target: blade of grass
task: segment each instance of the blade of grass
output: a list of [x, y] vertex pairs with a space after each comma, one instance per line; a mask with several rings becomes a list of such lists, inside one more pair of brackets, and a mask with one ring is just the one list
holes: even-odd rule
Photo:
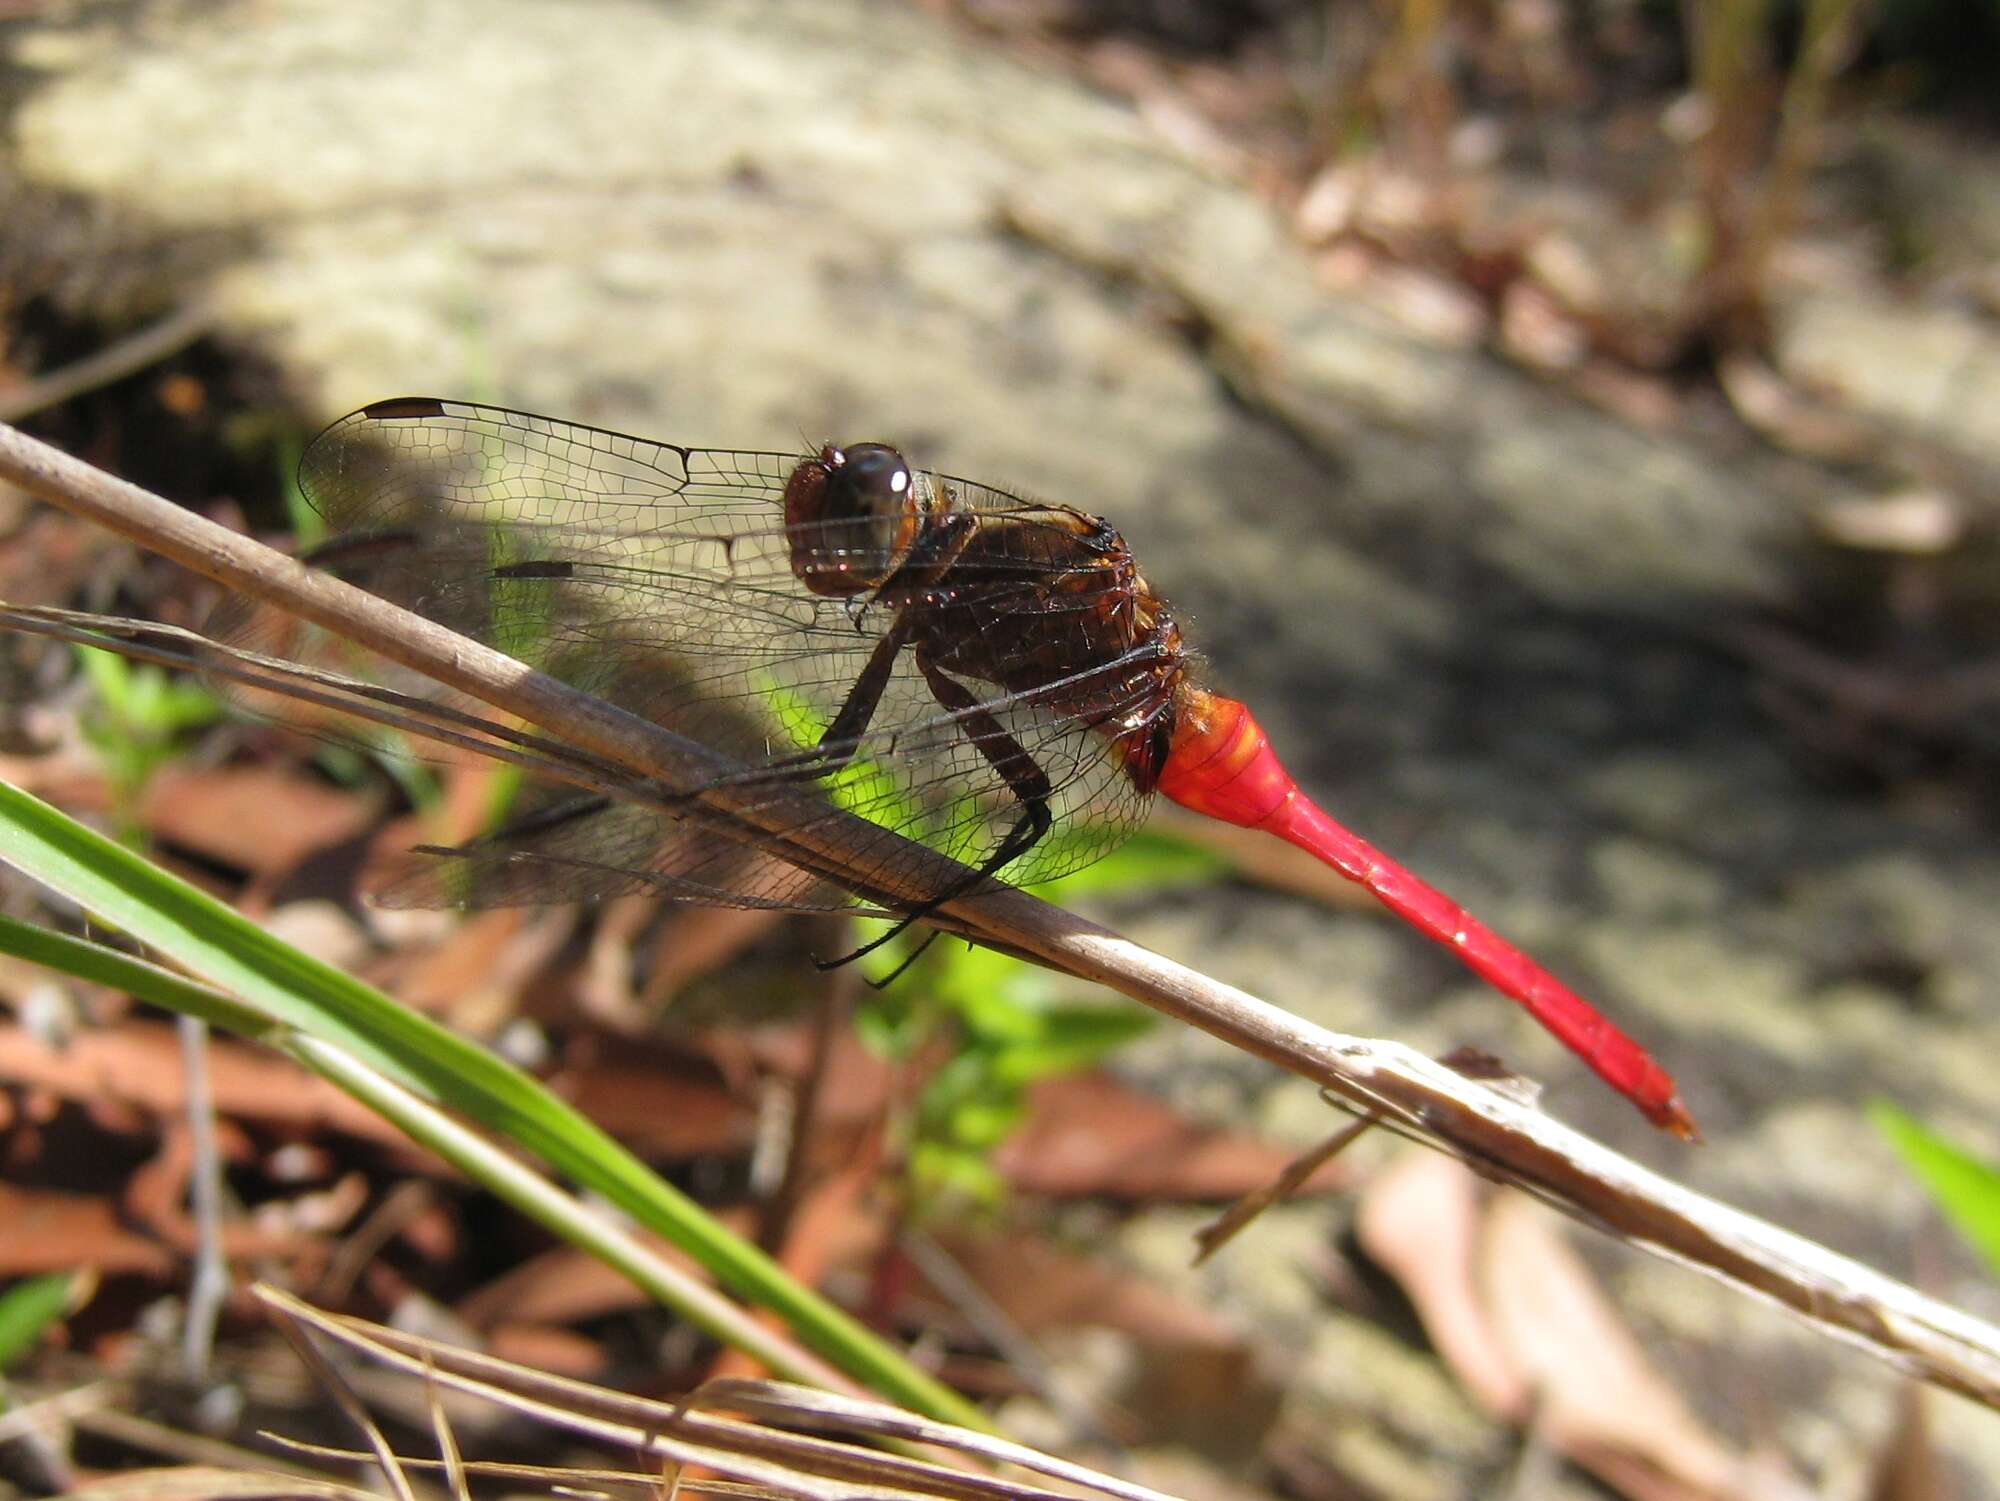
[[0, 781], [0, 859], [74, 900], [99, 920], [145, 943], [274, 1020], [340, 1048], [423, 1099], [455, 1109], [533, 1152], [574, 1181], [597, 1192], [681, 1249], [736, 1294], [783, 1317], [803, 1343], [868, 1386], [916, 1408], [977, 1427], [986, 1422], [976, 1409], [921, 1371], [851, 1318], [791, 1278], [763, 1252], [734, 1236], [602, 1132], [529, 1078], [491, 1054], [397, 1005], [384, 994], [278, 940], [231, 909], [10, 785]]
[[26, 1279], [0, 1294], [0, 1370], [6, 1369], [35, 1346], [45, 1330], [61, 1320], [67, 1310], [76, 1273], [60, 1272]]
[[[293, 1032], [281, 1044], [282, 1051], [358, 1099], [507, 1202], [613, 1268], [665, 1306], [672, 1307], [707, 1332], [775, 1370], [799, 1368], [801, 1361], [792, 1348], [776, 1340], [733, 1304], [654, 1255], [632, 1237], [490, 1143], [336, 1047]], [[810, 1373], [801, 1379], [827, 1386], [826, 1371], [812, 1361]]]
[[63, 934], [0, 915], [0, 951], [89, 982], [114, 989], [180, 1014], [194, 1017], [254, 1041], [265, 1040], [278, 1029], [270, 1018], [218, 991], [146, 960], [107, 947], [100, 943]]
[[[829, 1370], [772, 1336], [720, 1295], [664, 1262], [631, 1237], [486, 1140], [338, 1048], [281, 1025], [225, 995], [158, 966], [91, 941], [42, 929], [0, 915], [0, 951], [131, 995], [266, 1044], [367, 1105], [476, 1182], [620, 1272], [663, 1305], [676, 1310], [710, 1334], [795, 1379], [826, 1385]], [[8, 1359], [6, 1303], [0, 1299], [0, 1366]]]
[[1931, 1131], [1887, 1100], [1875, 1100], [1868, 1106], [1871, 1120], [1895, 1148], [1913, 1174], [1921, 1180], [1938, 1206], [1996, 1275], [2000, 1275], [2000, 1167], [1969, 1154]]

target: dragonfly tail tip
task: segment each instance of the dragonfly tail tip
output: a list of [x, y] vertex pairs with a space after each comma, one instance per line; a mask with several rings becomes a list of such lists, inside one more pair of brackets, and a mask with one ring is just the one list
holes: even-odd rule
[[1670, 1096], [1664, 1103], [1646, 1108], [1645, 1113], [1654, 1125], [1691, 1144], [1701, 1144], [1704, 1139], [1698, 1125], [1677, 1094]]

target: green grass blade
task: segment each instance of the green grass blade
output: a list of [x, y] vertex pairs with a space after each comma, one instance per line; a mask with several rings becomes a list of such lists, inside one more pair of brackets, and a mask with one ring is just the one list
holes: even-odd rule
[[45, 1330], [61, 1320], [67, 1310], [75, 1273], [62, 1272], [28, 1278], [0, 1293], [0, 1370], [5, 1370], [34, 1348]]
[[774, 1338], [743, 1309], [647, 1250], [641, 1243], [495, 1145], [340, 1050], [296, 1032], [287, 1032], [277, 1043], [279, 1049], [317, 1075], [329, 1080], [506, 1202], [620, 1273], [663, 1306], [670, 1307], [712, 1336], [752, 1356], [784, 1379], [817, 1384], [822, 1370], [802, 1365], [795, 1347]]
[[919, 1370], [851, 1318], [796, 1282], [762, 1252], [730, 1233], [602, 1132], [526, 1076], [491, 1054], [397, 1005], [384, 994], [278, 940], [233, 910], [10, 785], [0, 781], [0, 858], [270, 1018], [340, 1048], [421, 1098], [453, 1108], [535, 1153], [571, 1180], [596, 1191], [686, 1252], [736, 1295], [780, 1314], [803, 1343], [868, 1386], [916, 1409], [969, 1426], [986, 1426], [977, 1410]]
[[[620, 1272], [661, 1303], [676, 1310], [710, 1334], [750, 1354], [786, 1379], [813, 1383], [821, 1372], [799, 1366], [793, 1347], [775, 1339], [723, 1297], [665, 1262], [513, 1157], [339, 1049], [277, 1024], [225, 995], [158, 966], [91, 941], [42, 929], [0, 915], [0, 951], [103, 985], [268, 1044], [363, 1103], [482, 1186]], [[0, 1368], [5, 1366], [9, 1334], [5, 1302], [0, 1299]]]
[[1875, 1100], [1869, 1106], [1870, 1117], [1959, 1232], [1975, 1247], [1995, 1274], [2000, 1276], [2000, 1167], [1976, 1157], [1935, 1134], [1887, 1100]]
[[0, 951], [193, 1017], [252, 1040], [261, 1040], [275, 1029], [269, 1018], [224, 994], [149, 961], [108, 948], [102, 944], [45, 929], [0, 915]]

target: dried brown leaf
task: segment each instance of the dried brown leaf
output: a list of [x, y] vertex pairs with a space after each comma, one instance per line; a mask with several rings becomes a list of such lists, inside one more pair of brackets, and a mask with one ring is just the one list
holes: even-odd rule
[[1023, 1232], [975, 1237], [938, 1236], [939, 1242], [1012, 1324], [1029, 1334], [1084, 1327], [1121, 1330], [1148, 1346], [1233, 1348], [1242, 1344], [1242, 1333], [1219, 1314], [1111, 1263], [1067, 1251], [1040, 1237]]
[[314, 851], [361, 835], [380, 814], [372, 800], [272, 766], [248, 766], [213, 769], [170, 768], [150, 781], [140, 809], [142, 821], [157, 839], [259, 876], [277, 876], [293, 870]]
[[1773, 1494], [1701, 1424], [1656, 1369], [1582, 1261], [1557, 1231], [1546, 1211], [1519, 1194], [1497, 1194], [1482, 1225], [1477, 1273], [1481, 1302], [1507, 1358], [1536, 1395], [1535, 1425], [1553, 1447], [1636, 1501], [1748, 1501]]
[[1531, 1410], [1534, 1392], [1489, 1319], [1475, 1281], [1481, 1213], [1479, 1180], [1457, 1163], [1423, 1154], [1406, 1154], [1369, 1184], [1361, 1198], [1355, 1229], [1360, 1246], [1376, 1264], [1393, 1275], [1418, 1312], [1435, 1348], [1474, 1398], [1487, 1411], [1509, 1422], [1525, 1422]]
[[[119, 1105], [157, 1117], [177, 1116], [186, 1106], [177, 1032], [171, 1024], [131, 1019], [112, 1029], [79, 1034], [58, 1052], [19, 1027], [0, 1026], [0, 1080], [49, 1091], [71, 1100]], [[218, 1037], [210, 1042], [209, 1085], [218, 1116], [307, 1128], [317, 1128], [402, 1147], [408, 1139], [349, 1096], [284, 1059], [246, 1045]]]
[[20, 1276], [88, 1267], [103, 1273], [137, 1273], [165, 1277], [180, 1261], [167, 1247], [124, 1228], [111, 1201], [101, 1196], [72, 1194], [0, 1183], [0, 1276]]
[[1867, 1501], [1952, 1501], [1955, 1491], [1946, 1476], [1931, 1434], [1927, 1394], [1920, 1384], [1906, 1380], [1899, 1391], [1895, 1421], [1878, 1454], [1867, 1493]]
[[1765, 1501], [1804, 1494], [1789, 1477], [1735, 1455], [1702, 1425], [1658, 1371], [1544, 1210], [1520, 1194], [1502, 1193], [1487, 1200], [1469, 1170], [1443, 1159], [1411, 1156], [1383, 1175], [1364, 1195], [1357, 1229], [1363, 1249], [1396, 1278], [1416, 1307], [1437, 1350], [1478, 1403], [1497, 1418], [1534, 1427], [1539, 1439], [1635, 1501]]
[[[1095, 1073], [1048, 1078], [1032, 1088], [1026, 1121], [995, 1154], [995, 1165], [1021, 1190], [1046, 1196], [1112, 1197], [1145, 1202], [1209, 1202], [1236, 1198], [1270, 1184], [1292, 1161], [1295, 1153], [1244, 1133], [1220, 1131], [1193, 1124], [1173, 1108], [1106, 1075]], [[1348, 1182], [1344, 1169], [1329, 1167], [1315, 1173], [1300, 1191], [1332, 1191]]]

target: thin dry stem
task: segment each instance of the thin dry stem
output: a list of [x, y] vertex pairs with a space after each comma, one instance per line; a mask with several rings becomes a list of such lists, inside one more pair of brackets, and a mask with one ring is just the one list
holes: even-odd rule
[[205, 299], [197, 299], [126, 337], [108, 345], [85, 358], [0, 394], [0, 420], [17, 421], [139, 372], [177, 352], [207, 333], [214, 320], [214, 310]]
[[[1001, 889], [948, 904], [949, 922], [984, 941], [1104, 984], [1323, 1087], [1406, 1134], [1418, 1136], [1612, 1234], [1783, 1306], [1918, 1377], [2000, 1409], [2000, 1331], [1802, 1237], [1681, 1187], [1547, 1117], [1527, 1103], [1454, 1072], [1404, 1045], [1337, 1034], [1155, 954], [1106, 929], [1017, 891]], [[840, 823], [817, 804], [810, 828], [791, 828], [784, 811], [711, 781], [727, 764], [702, 747], [204, 519], [4, 426], [0, 426], [0, 477], [240, 591], [282, 608], [531, 723], [592, 756], [672, 789], [694, 790], [712, 816], [764, 830], [772, 847], [871, 896], [910, 900], [950, 886], [959, 866], [914, 846], [903, 878], [853, 868]], [[878, 849], [883, 831], [866, 830]]]
[[[855, 1501], [888, 1493], [953, 1501], [1063, 1501], [1077, 1489], [1122, 1501], [1174, 1501], [1160, 1491], [1006, 1439], [920, 1416], [879, 1401], [780, 1382], [723, 1378], [711, 1381], [672, 1403], [610, 1390], [354, 1318], [327, 1313], [266, 1284], [252, 1291], [294, 1343], [326, 1343], [422, 1381], [431, 1389], [498, 1403], [518, 1418], [552, 1424], [615, 1449], [677, 1466], [694, 1465], [797, 1501]], [[1052, 1485], [961, 1465], [955, 1454], [1046, 1478]]]

